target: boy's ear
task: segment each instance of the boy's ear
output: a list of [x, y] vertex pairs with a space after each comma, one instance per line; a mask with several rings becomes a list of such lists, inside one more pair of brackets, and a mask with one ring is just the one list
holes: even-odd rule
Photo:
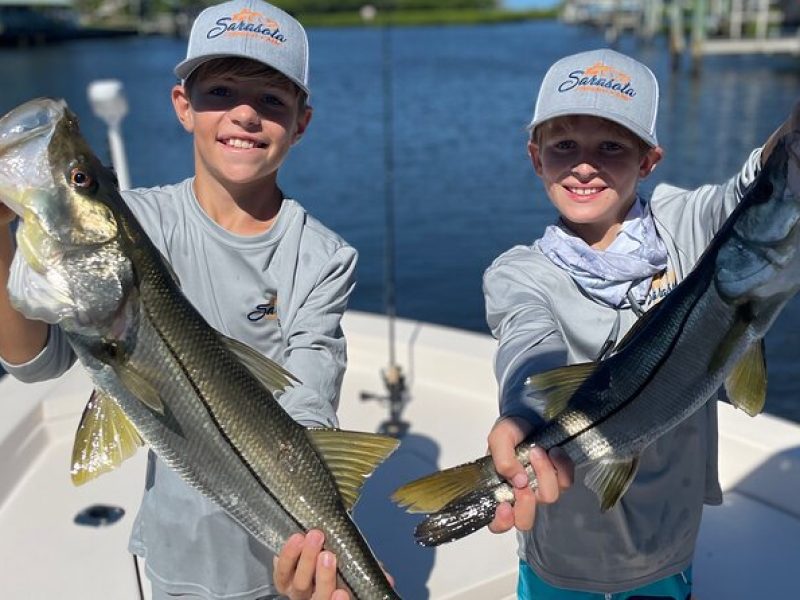
[[177, 84], [172, 88], [171, 97], [173, 105], [177, 118], [187, 132], [193, 133], [193, 113], [191, 109], [191, 104], [185, 86], [181, 84]]
[[640, 165], [640, 178], [646, 178], [655, 168], [658, 163], [663, 158], [664, 152], [660, 146], [652, 147], [643, 155]]
[[313, 109], [309, 106], [307, 106], [302, 113], [298, 115], [297, 127], [293, 138], [292, 145], [293, 145], [299, 142], [306, 130], [311, 120], [313, 113]]
[[528, 153], [535, 171], [538, 175], [542, 176], [542, 167], [540, 151], [539, 145], [532, 140], [528, 142]]

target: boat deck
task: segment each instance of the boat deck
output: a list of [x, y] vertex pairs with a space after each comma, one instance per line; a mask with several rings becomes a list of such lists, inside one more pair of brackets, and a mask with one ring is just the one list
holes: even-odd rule
[[[79, 488], [72, 487], [68, 473], [73, 433], [91, 388], [81, 369], [76, 367], [58, 381], [26, 385], [6, 377], [0, 383], [4, 419], [0, 424], [0, 553], [2, 597], [10, 600], [48, 598], [92, 600], [137, 600], [140, 596], [136, 565], [126, 549], [129, 531], [141, 496], [146, 452], [141, 451], [117, 471]], [[405, 599], [511, 600], [514, 596], [516, 574], [515, 535], [496, 536], [484, 531], [437, 549], [422, 548], [413, 543], [412, 532], [418, 517], [404, 513], [387, 499], [400, 484], [433, 470], [475, 458], [485, 451], [485, 436], [495, 414], [495, 385], [490, 366], [495, 343], [487, 336], [401, 320], [397, 323], [398, 361], [403, 367], [410, 393], [403, 417], [411, 426], [399, 449], [369, 480], [354, 516], [382, 562], [396, 579], [398, 590]], [[797, 596], [792, 568], [798, 557], [796, 542], [800, 537], [800, 427], [768, 415], [752, 419], [721, 404], [721, 465], [725, 504], [706, 509], [695, 564], [696, 595], [700, 600], [789, 599]], [[387, 400], [362, 400], [363, 395], [385, 395], [379, 371], [386, 365], [386, 321], [381, 317], [351, 312], [345, 319], [351, 363], [344, 383], [340, 413], [342, 428], [375, 431], [388, 416]], [[82, 526], [73, 521], [80, 512], [96, 503], [122, 507], [126, 513], [117, 523], [103, 527]], [[145, 579], [143, 597], [149, 599], [149, 585]]]

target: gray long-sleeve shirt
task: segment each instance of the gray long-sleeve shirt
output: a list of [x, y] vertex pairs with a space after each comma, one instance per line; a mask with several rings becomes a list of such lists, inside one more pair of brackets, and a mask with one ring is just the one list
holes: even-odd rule
[[[582, 483], [588, 467], [576, 468], [574, 485], [554, 504], [539, 506], [534, 529], [519, 535], [519, 554], [541, 578], [558, 587], [598, 592], [618, 592], [635, 588], [682, 571], [691, 562], [704, 502], [715, 505], [722, 501], [717, 471], [717, 426], [716, 401], [709, 404], [649, 446], [643, 453], [637, 476], [617, 506], [606, 513], [601, 513], [597, 496]], [[494, 367], [500, 388], [500, 416], [522, 416], [536, 423], [541, 421], [541, 405], [524, 391], [524, 382], [528, 375], [558, 366], [594, 360], [619, 317], [620, 321], [619, 340], [637, 319], [632, 309], [614, 309], [585, 295], [567, 273], [548, 260], [534, 245], [514, 247], [497, 258], [483, 276], [488, 326], [499, 342]], [[724, 184], [688, 191], [666, 185], [657, 186], [649, 203], [658, 233], [668, 248], [668, 271], [654, 281], [648, 301], [652, 305], [688, 274], [760, 168], [760, 149], [753, 152], [739, 174]]]
[[[288, 369], [304, 383], [281, 394], [279, 402], [295, 420], [307, 426], [336, 426], [336, 410], [346, 362], [346, 345], [339, 323], [353, 288], [357, 252], [311, 216], [296, 201], [285, 199], [271, 230], [257, 236], [241, 237], [224, 230], [205, 214], [196, 201], [190, 179], [175, 185], [124, 192], [124, 198], [150, 237], [171, 264], [180, 281], [183, 291], [212, 327], [255, 348]], [[135, 554], [146, 557], [147, 571], [154, 584], [171, 593], [194, 593], [206, 598], [252, 600], [275, 592], [272, 582], [272, 554], [221, 509], [188, 486], [150, 452], [144, 497], [133, 528], [130, 547]], [[31, 381], [57, 377], [76, 360], [60, 329], [52, 326], [47, 346], [38, 357], [23, 365], [4, 365], [13, 376]]]

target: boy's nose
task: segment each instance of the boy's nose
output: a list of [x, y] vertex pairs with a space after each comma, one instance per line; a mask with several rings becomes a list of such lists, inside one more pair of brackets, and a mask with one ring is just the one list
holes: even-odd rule
[[598, 173], [598, 169], [590, 162], [585, 158], [583, 158], [572, 167], [572, 171], [575, 176], [583, 180], [587, 180], [593, 177]]
[[246, 102], [243, 102], [231, 108], [229, 112], [231, 120], [243, 127], [248, 128], [252, 127], [258, 124], [259, 120], [259, 115], [257, 110], [250, 104]]

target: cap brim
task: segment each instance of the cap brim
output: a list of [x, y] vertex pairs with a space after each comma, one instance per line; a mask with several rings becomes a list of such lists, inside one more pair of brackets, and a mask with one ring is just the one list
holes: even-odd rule
[[658, 143], [656, 137], [644, 131], [637, 125], [623, 115], [610, 112], [605, 112], [600, 115], [595, 107], [591, 107], [577, 108], [574, 107], [566, 109], [553, 111], [534, 120], [528, 125], [531, 131], [545, 122], [558, 117], [583, 115], [606, 119], [616, 123], [624, 127], [651, 147], [657, 147]]
[[244, 53], [227, 52], [218, 54], [209, 54], [185, 60], [176, 65], [173, 71], [177, 78], [183, 81], [189, 78], [194, 71], [204, 63], [214, 59], [227, 58], [243, 58], [261, 63], [279, 72], [296, 84], [306, 95], [310, 96], [310, 91], [306, 85], [269, 63], [255, 59], [251, 55]]

